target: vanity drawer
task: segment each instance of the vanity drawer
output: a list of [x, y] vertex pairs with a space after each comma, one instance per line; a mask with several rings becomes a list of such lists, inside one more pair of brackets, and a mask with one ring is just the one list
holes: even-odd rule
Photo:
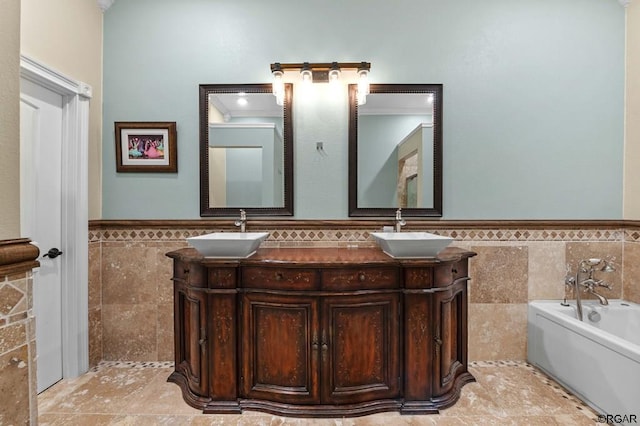
[[174, 263], [174, 279], [182, 281], [188, 285], [194, 287], [202, 287], [206, 286], [206, 275], [205, 268], [201, 266], [177, 260]]
[[452, 284], [458, 279], [468, 277], [468, 265], [466, 261], [461, 261], [456, 263], [444, 265], [436, 268], [435, 273], [435, 287], [444, 287]]
[[242, 268], [242, 287], [247, 288], [262, 288], [275, 289], [298, 290], [310, 290], [317, 289], [318, 285], [318, 275], [316, 269], [292, 268], [253, 267], [249, 266]]
[[236, 279], [236, 268], [211, 268], [208, 272], [208, 288], [235, 288], [237, 280]]
[[433, 274], [434, 276], [433, 268], [429, 267], [422, 267], [410, 268], [411, 267], [404, 269], [404, 274], [405, 288], [411, 289], [430, 288], [433, 286]]
[[390, 267], [364, 267], [360, 268], [352, 268], [326, 269], [322, 270], [322, 286], [323, 290], [348, 290], [371, 289], [390, 289], [399, 287], [399, 269]]

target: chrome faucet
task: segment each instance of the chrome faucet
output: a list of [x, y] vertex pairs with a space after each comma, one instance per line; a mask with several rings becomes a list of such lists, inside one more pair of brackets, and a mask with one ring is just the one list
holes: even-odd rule
[[582, 282], [583, 287], [585, 285], [585, 292], [592, 294], [598, 298], [600, 305], [608, 305], [608, 299], [604, 296], [595, 291], [595, 287], [603, 287], [609, 289], [613, 288], [607, 283], [602, 280], [587, 279]]
[[396, 212], [395, 219], [395, 232], [401, 232], [401, 228], [406, 225], [406, 220], [402, 219], [401, 212], [401, 208], [398, 208]]
[[[582, 299], [581, 292], [592, 294], [598, 299], [600, 304], [604, 305], [608, 305], [608, 299], [597, 292], [595, 287], [603, 287], [611, 290], [611, 285], [602, 280], [595, 280], [594, 275], [595, 271], [608, 272], [613, 272], [615, 269], [610, 261], [595, 258], [580, 260], [575, 277], [568, 274], [565, 278], [565, 287], [571, 287], [574, 291], [576, 302], [577, 317], [581, 322], [583, 318]], [[562, 303], [564, 306], [568, 306], [566, 295]], [[601, 265], [601, 268], [596, 268]]]
[[240, 219], [235, 221], [234, 224], [236, 227], [240, 227], [240, 232], [245, 232], [246, 230], [246, 220], [247, 222], [246, 212], [244, 209], [240, 209]]

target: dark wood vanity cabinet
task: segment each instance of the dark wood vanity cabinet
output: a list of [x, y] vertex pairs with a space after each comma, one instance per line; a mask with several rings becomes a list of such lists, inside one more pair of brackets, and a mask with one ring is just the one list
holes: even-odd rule
[[343, 404], [399, 397], [399, 299], [397, 294], [372, 294], [348, 296], [290, 296], [264, 294], [251, 292], [241, 298], [242, 314], [242, 366], [241, 370], [242, 396], [251, 399], [266, 399], [288, 404]]
[[191, 392], [197, 395], [208, 395], [208, 366], [206, 350], [207, 294], [203, 292], [193, 291], [182, 285], [176, 285], [174, 292], [175, 301], [174, 308], [175, 324], [181, 324], [184, 328], [174, 335], [181, 337], [177, 342], [176, 352], [180, 357], [176, 358], [175, 367], [185, 378]]
[[331, 417], [354, 416], [393, 410], [406, 414], [433, 413], [456, 402], [463, 384], [475, 380], [467, 370], [467, 261], [474, 253], [450, 247], [434, 259], [398, 261], [375, 249], [306, 249], [260, 249], [252, 258], [234, 261], [203, 258], [190, 248], [167, 253], [174, 261], [175, 331], [175, 371], [168, 379], [181, 386], [185, 402], [208, 413], [238, 413], [245, 409], [261, 410], [282, 415], [309, 417]]

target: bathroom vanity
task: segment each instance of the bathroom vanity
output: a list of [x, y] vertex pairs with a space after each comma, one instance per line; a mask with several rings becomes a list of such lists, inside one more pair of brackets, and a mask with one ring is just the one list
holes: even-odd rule
[[433, 259], [399, 260], [390, 257], [377, 248], [260, 248], [251, 258], [236, 260], [206, 258], [190, 247], [166, 254], [174, 260], [175, 370], [168, 379], [180, 386], [186, 403], [207, 413], [239, 413], [246, 409], [264, 411], [284, 416], [317, 417], [359, 416], [384, 411], [398, 411], [403, 414], [434, 413], [457, 402], [462, 385], [475, 380], [467, 368], [467, 299], [468, 261], [475, 253], [450, 246]]

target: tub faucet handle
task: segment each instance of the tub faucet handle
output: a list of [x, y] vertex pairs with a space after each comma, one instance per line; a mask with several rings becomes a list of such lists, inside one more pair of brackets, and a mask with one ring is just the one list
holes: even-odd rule
[[614, 272], [617, 270], [616, 269], [612, 261], [610, 260], [603, 260], [604, 264], [600, 270], [602, 272]]
[[565, 285], [568, 286], [574, 286], [576, 281], [576, 278], [572, 275], [567, 274], [565, 277]]
[[600, 287], [603, 287], [610, 290], [612, 289], [612, 285], [609, 283], [602, 280], [600, 280], [596, 282], [596, 285]]

